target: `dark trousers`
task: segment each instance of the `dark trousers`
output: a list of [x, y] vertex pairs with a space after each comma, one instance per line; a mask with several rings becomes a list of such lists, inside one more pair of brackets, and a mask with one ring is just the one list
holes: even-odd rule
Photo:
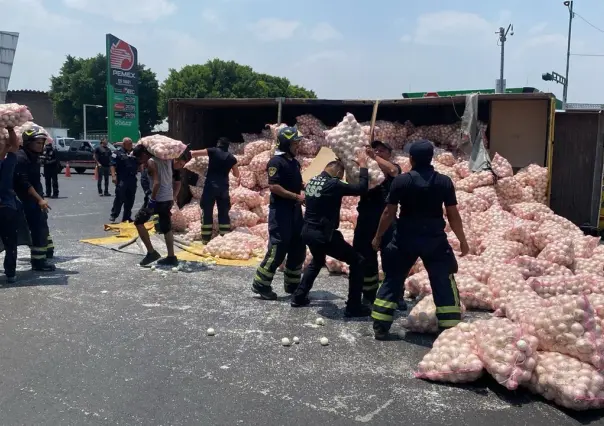
[[216, 205], [218, 212], [219, 235], [223, 235], [229, 232], [231, 229], [229, 213], [231, 206], [229, 192], [228, 188], [220, 188], [209, 185], [206, 185], [203, 190], [200, 205], [203, 214], [201, 235], [203, 243], [211, 240], [213, 225], [213, 214], [214, 206]]
[[269, 241], [267, 253], [256, 270], [253, 282], [254, 287], [269, 290], [278, 267], [285, 261], [284, 280], [286, 291], [291, 293], [298, 287], [301, 281], [302, 268], [306, 254], [306, 247], [301, 238], [301, 232], [303, 220], [300, 205], [284, 205], [269, 208]]
[[[364, 259], [363, 295], [370, 301], [374, 301], [379, 284], [379, 269], [377, 252], [372, 248], [372, 242], [376, 234], [383, 210], [380, 205], [378, 208], [372, 207], [364, 207], [359, 209], [359, 214], [354, 234], [353, 247]], [[391, 240], [395, 225], [394, 223], [384, 235], [382, 239], [382, 250], [386, 247]]]
[[137, 181], [136, 179], [127, 181], [119, 180], [116, 186], [116, 191], [113, 205], [111, 213], [111, 218], [118, 218], [123, 207], [123, 212], [122, 221], [132, 220], [132, 209], [134, 204], [137, 187]]
[[47, 219], [47, 213], [41, 210], [35, 201], [28, 201], [23, 204], [24, 211], [31, 237], [31, 262], [34, 267], [46, 264], [48, 258], [52, 258], [54, 254], [54, 245], [49, 230]]
[[19, 220], [18, 211], [8, 207], [0, 207], [0, 238], [4, 247], [5, 252], [4, 265], [4, 272], [7, 277], [14, 277], [16, 274], [17, 252], [18, 240], [18, 228], [17, 224]]
[[303, 240], [308, 246], [313, 257], [310, 263], [304, 270], [302, 277], [301, 283], [294, 295], [296, 298], [307, 296], [311, 289], [321, 269], [326, 264], [326, 255], [348, 264], [350, 269], [349, 276], [348, 307], [360, 306], [363, 285], [364, 259], [349, 243], [345, 241], [340, 231], [334, 231], [329, 241], [322, 243], [316, 241], [321, 239], [316, 236], [321, 231], [315, 232], [308, 230], [309, 225], [306, 225], [303, 232]]
[[58, 178], [58, 167], [54, 165], [50, 166], [44, 166], [45, 187], [46, 191], [45, 196], [49, 197], [53, 196], [58, 197], [59, 193]]
[[110, 167], [108, 167], [102, 166], [98, 167], [98, 178], [97, 183], [98, 193], [101, 194], [103, 193], [102, 188], [102, 181], [104, 178], [104, 193], [106, 194], [110, 193], [109, 192]]
[[454, 275], [457, 271], [457, 263], [453, 252], [447, 240], [446, 236], [405, 238], [397, 238], [395, 231], [395, 235], [382, 254], [382, 259], [385, 275], [385, 279], [378, 291], [373, 307], [372, 317], [374, 321], [374, 330], [379, 331], [388, 331], [391, 327], [401, 294], [402, 284], [418, 258], [421, 258], [428, 274], [435, 304], [439, 327], [444, 328], [454, 327], [461, 321], [461, 308], [459, 295]]

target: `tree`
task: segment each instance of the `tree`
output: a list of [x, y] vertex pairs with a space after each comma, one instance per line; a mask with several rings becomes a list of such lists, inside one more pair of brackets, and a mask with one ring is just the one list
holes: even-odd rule
[[167, 116], [168, 100], [172, 98], [271, 98], [275, 97], [316, 98], [316, 94], [312, 91], [292, 84], [288, 79], [254, 72], [251, 67], [239, 64], [233, 61], [223, 61], [219, 59], [214, 59], [202, 65], [187, 65], [180, 70], [170, 69], [169, 75], [161, 86], [159, 109], [162, 117]]
[[[52, 75], [50, 96], [55, 110], [55, 114], [68, 129], [71, 136], [77, 136], [83, 132], [83, 105], [86, 104], [106, 106], [107, 100], [106, 91], [107, 60], [105, 55], [101, 54], [91, 58], [78, 58], [68, 55], [57, 77]], [[155, 73], [140, 63], [138, 67], [139, 79], [139, 112], [140, 130], [143, 135], [147, 135], [160, 121], [157, 108], [159, 95], [159, 85]], [[87, 108], [87, 131], [106, 131], [107, 127], [106, 119], [107, 115], [107, 109]]]

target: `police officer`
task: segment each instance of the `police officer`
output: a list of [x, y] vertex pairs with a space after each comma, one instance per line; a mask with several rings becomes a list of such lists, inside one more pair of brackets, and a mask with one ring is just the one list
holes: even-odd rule
[[[97, 187], [99, 196], [110, 196], [109, 189], [109, 179], [111, 163], [112, 153], [108, 146], [107, 139], [103, 138], [100, 142], [99, 146], [94, 149], [94, 158], [97, 164], [97, 175], [98, 173]], [[102, 184], [104, 178], [104, 193]]]
[[397, 176], [393, 181], [387, 201], [387, 206], [381, 218], [377, 233], [372, 243], [375, 250], [379, 250], [383, 236], [395, 217], [398, 204], [401, 208], [393, 239], [382, 252], [385, 279], [378, 291], [373, 307], [374, 332], [376, 340], [384, 340], [388, 339], [395, 309], [400, 301], [401, 286], [418, 257], [421, 258], [428, 273], [435, 303], [438, 325], [441, 330], [456, 326], [461, 321], [461, 310], [458, 290], [453, 274], [457, 272], [457, 263], [445, 232], [445, 222], [442, 210], [444, 205], [449, 223], [461, 245], [461, 255], [465, 256], [469, 250], [458, 209], [454, 185], [450, 178], [435, 171], [431, 165], [434, 149], [431, 142], [424, 140], [415, 142], [410, 149], [411, 172]]
[[202, 238], [202, 242], [206, 243], [210, 241], [212, 236], [213, 222], [213, 214], [214, 206], [217, 206], [218, 214], [219, 232], [221, 236], [227, 233], [231, 230], [229, 212], [231, 206], [229, 192], [229, 172], [232, 170], [234, 176], [239, 180], [240, 174], [237, 165], [237, 161], [233, 154], [228, 152], [230, 141], [226, 138], [219, 138], [217, 146], [201, 150], [191, 151], [191, 156], [194, 158], [208, 155], [209, 159], [208, 167], [200, 204], [203, 213], [201, 234]]
[[[379, 285], [379, 274], [377, 254], [372, 247], [372, 241], [376, 233], [382, 213], [386, 205], [386, 200], [392, 181], [401, 171], [400, 166], [391, 162], [392, 148], [389, 144], [375, 140], [367, 151], [368, 156], [377, 162], [385, 176], [384, 182], [361, 196], [357, 208], [358, 216], [354, 234], [353, 247], [365, 258], [364, 272], [363, 295], [366, 302], [372, 305]], [[383, 247], [390, 242], [394, 226], [390, 227], [382, 240]]]
[[22, 203], [31, 236], [31, 259], [32, 269], [36, 271], [54, 271], [56, 267], [47, 260], [54, 256], [54, 247], [47, 221], [47, 214], [51, 207], [43, 197], [40, 169], [40, 157], [43, 151], [48, 135], [39, 126], [33, 125], [22, 132], [23, 147], [17, 153], [17, 162], [15, 170], [14, 183], [15, 192]]
[[52, 140], [48, 140], [46, 143], [43, 154], [40, 158], [43, 165], [44, 175], [45, 179], [46, 195], [47, 198], [58, 198], [59, 194], [58, 178], [59, 168], [59, 163], [56, 156], [56, 151], [54, 148]]
[[312, 255], [312, 260], [303, 273], [302, 279], [292, 298], [291, 307], [307, 306], [310, 302], [308, 295], [319, 272], [325, 264], [327, 255], [346, 263], [350, 266], [348, 299], [345, 314], [350, 317], [360, 317], [370, 315], [371, 309], [361, 303], [364, 267], [364, 259], [344, 238], [339, 229], [342, 196], [357, 196], [366, 193], [368, 188], [367, 156], [361, 151], [357, 159], [360, 169], [359, 184], [349, 184], [342, 181], [345, 169], [343, 164], [339, 161], [333, 161], [329, 163], [321, 174], [311, 179], [306, 186], [305, 194], [306, 208], [302, 233], [302, 239], [309, 248]]
[[128, 138], [123, 139], [122, 147], [112, 154], [111, 167], [112, 180], [116, 187], [116, 194], [111, 212], [110, 221], [113, 222], [119, 217], [122, 207], [124, 208], [122, 222], [131, 222], [132, 208], [134, 204], [137, 187], [137, 175], [139, 168], [138, 160], [131, 155], [133, 147], [132, 139]]
[[301, 206], [304, 201], [302, 176], [300, 164], [295, 157], [302, 136], [295, 127], [285, 127], [279, 130], [277, 138], [277, 149], [274, 156], [268, 161], [267, 168], [270, 192], [269, 217], [268, 229], [269, 233], [269, 240], [268, 251], [257, 269], [253, 280], [252, 291], [265, 300], [275, 300], [278, 296], [272, 289], [272, 282], [277, 269], [287, 257], [284, 273], [284, 288], [286, 293], [291, 294], [295, 291], [300, 283], [302, 272], [302, 266], [305, 258], [306, 248], [301, 238], [303, 219]]

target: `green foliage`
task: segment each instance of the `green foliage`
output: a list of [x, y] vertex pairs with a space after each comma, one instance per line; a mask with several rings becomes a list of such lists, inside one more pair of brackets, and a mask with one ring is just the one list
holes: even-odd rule
[[[106, 118], [107, 114], [106, 103], [106, 84], [107, 60], [105, 55], [101, 54], [91, 58], [76, 58], [68, 55], [60, 71], [58, 76], [51, 76], [51, 90], [50, 94], [57, 118], [69, 129], [70, 135], [77, 136], [83, 132], [83, 104], [101, 105], [105, 108], [87, 108], [87, 131], [106, 131], [107, 127]], [[139, 110], [140, 130], [143, 136], [149, 134], [154, 126], [160, 122], [157, 106], [159, 95], [159, 85], [155, 73], [140, 63], [138, 67], [139, 79]]]
[[172, 98], [269, 98], [278, 97], [301, 98], [316, 98], [316, 94], [312, 91], [291, 84], [288, 79], [255, 72], [251, 67], [242, 65], [232, 61], [223, 61], [219, 59], [214, 59], [202, 65], [187, 65], [179, 71], [171, 69], [168, 77], [161, 86], [159, 110], [162, 117], [167, 116], [168, 100]]

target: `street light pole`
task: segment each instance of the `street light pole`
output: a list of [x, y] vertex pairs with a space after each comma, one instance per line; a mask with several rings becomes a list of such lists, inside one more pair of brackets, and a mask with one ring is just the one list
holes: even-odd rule
[[87, 123], [86, 108], [89, 107], [99, 108], [103, 108], [103, 106], [102, 105], [88, 104], [83, 104], [83, 139], [87, 141]]
[[500, 73], [499, 84], [496, 91], [499, 93], [505, 93], [504, 84], [504, 73], [505, 51], [505, 43], [507, 40], [507, 36], [511, 29], [510, 35], [514, 35], [513, 29], [513, 25], [510, 23], [506, 30], [504, 27], [500, 27], [498, 32], [495, 33], [499, 35], [499, 40], [501, 49], [500, 64]]
[[569, 22], [567, 44], [566, 71], [565, 78], [566, 83], [563, 87], [563, 105], [566, 105], [567, 101], [568, 89], [569, 67], [570, 61], [571, 37], [572, 33], [572, 21], [574, 17], [573, 8], [573, 1], [565, 1], [564, 5], [568, 7], [569, 11]]

